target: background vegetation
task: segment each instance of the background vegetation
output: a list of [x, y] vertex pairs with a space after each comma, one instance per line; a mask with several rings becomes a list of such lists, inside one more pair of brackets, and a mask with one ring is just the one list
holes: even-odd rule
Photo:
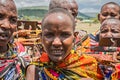
[[[34, 21], [38, 20], [36, 21], [41, 21], [41, 20], [43, 17], [47, 12], [48, 11], [48, 7], [44, 6], [39, 6], [35, 7], [27, 7], [18, 9], [19, 19], [24, 20], [36, 20]], [[97, 18], [97, 14], [93, 14], [96, 16], [92, 17], [89, 15], [87, 15], [83, 13], [79, 12], [77, 18], [78, 20], [76, 29], [78, 30], [82, 30], [80, 29], [85, 30], [89, 33], [92, 33], [98, 30], [100, 25], [98, 19]], [[91, 14], [93, 15], [92, 12]]]

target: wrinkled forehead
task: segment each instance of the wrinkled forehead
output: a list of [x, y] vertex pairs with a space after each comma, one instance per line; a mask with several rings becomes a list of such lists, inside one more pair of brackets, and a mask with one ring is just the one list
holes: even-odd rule
[[76, 3], [76, 1], [74, 0], [65, 0], [68, 1], [70, 3]]
[[[45, 28], [50, 28], [50, 26], [54, 26], [52, 25], [57, 26], [58, 29], [58, 27], [61, 28], [59, 27], [67, 25], [66, 28], [69, 26], [69, 28], [73, 28], [73, 24], [74, 26], [72, 19], [67, 15], [63, 13], [59, 12], [60, 13], [52, 13], [45, 17], [44, 21], [42, 23], [42, 30], [47, 29]], [[53, 19], [53, 17], [54, 17], [54, 18]]]
[[8, 10], [13, 10], [17, 11], [16, 6], [13, 0], [0, 0], [0, 8], [6, 8]]
[[78, 10], [78, 6], [76, 2], [72, 1], [65, 1], [67, 2], [63, 2], [61, 5], [61, 7], [67, 10], [75, 9]]
[[7, 5], [11, 3], [14, 3], [13, 0], [0, 0], [0, 5]]
[[1, 5], [2, 4], [5, 4], [7, 0], [0, 0]]
[[62, 0], [59, 2], [63, 4], [61, 5], [69, 4], [69, 6], [72, 2], [72, 4], [76, 4], [77, 6], [77, 4], [75, 0]]
[[103, 6], [102, 9], [102, 10], [106, 8], [113, 9], [119, 9], [120, 11], [120, 7], [118, 5], [112, 4], [107, 4]]
[[75, 2], [75, 0], [60, 0], [61, 3], [71, 3]]
[[[120, 21], [118, 20], [106, 20], [102, 23], [101, 28], [108, 25], [110, 27], [113, 26], [117, 28], [117, 27], [120, 28]], [[112, 26], [110, 26], [110, 25], [111, 25]]]
[[[67, 14], [66, 14], [59, 12], [57, 13], [52, 13], [46, 16], [46, 17], [43, 23], [46, 23], [48, 22], [57, 23], [62, 21], [65, 22], [67, 21], [65, 20], [70, 21], [71, 24], [72, 20]], [[54, 18], [53, 19], [53, 17], [54, 17]], [[54, 21], [54, 20], [55, 20], [56, 21]], [[52, 22], [52, 21], [53, 21], [53, 22]]]
[[113, 8], [118, 8], [120, 6], [113, 4], [109, 4], [105, 6]]

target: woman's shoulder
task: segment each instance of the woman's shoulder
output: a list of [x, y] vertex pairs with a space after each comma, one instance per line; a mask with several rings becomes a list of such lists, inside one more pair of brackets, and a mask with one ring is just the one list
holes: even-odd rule
[[39, 79], [39, 75], [38, 74], [40, 69], [38, 69], [40, 68], [35, 65], [28, 65], [26, 68], [26, 80], [38, 80]]
[[[29, 80], [30, 79], [31, 80], [33, 79], [34, 80], [35, 72], [35, 65], [30, 65], [26, 67], [26, 79]], [[30, 78], [31, 76], [31, 79]]]
[[31, 65], [27, 66], [27, 71], [31, 72], [32, 70], [32, 73], [35, 69], [35, 65]]
[[35, 71], [39, 71], [41, 67], [39, 63], [39, 62], [34, 63], [35, 62], [30, 63], [26, 68], [26, 72], [29, 72], [27, 73]]

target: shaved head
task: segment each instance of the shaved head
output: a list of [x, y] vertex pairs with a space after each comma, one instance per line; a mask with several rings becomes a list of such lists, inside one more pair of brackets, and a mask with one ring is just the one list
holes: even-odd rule
[[5, 4], [6, 2], [6, 0], [0, 0], [2, 4]]
[[54, 8], [64, 8], [63, 4], [64, 5], [67, 5], [71, 3], [73, 3], [77, 4], [78, 3], [74, 0], [50, 0], [49, 9], [50, 10]]
[[13, 0], [0, 0], [0, 7], [5, 7], [6, 5], [8, 10], [13, 10], [11, 11], [17, 12], [16, 6]]
[[77, 0], [50, 0], [49, 9], [50, 10], [56, 8], [62, 8], [66, 10], [72, 14], [75, 19], [78, 13], [78, 5], [76, 1]]
[[[102, 28], [104, 25], [111, 24], [115, 24], [120, 25], [120, 20], [114, 18], [110, 18], [108, 19], [107, 19], [104, 21], [103, 22], [101, 25]], [[120, 26], [119, 25], [119, 27], [120, 27]]]
[[102, 10], [105, 6], [110, 5], [111, 7], [115, 7], [113, 5], [117, 6], [118, 8], [119, 6], [119, 12], [120, 14], [120, 9], [119, 4], [118, 4], [114, 2], [109, 2], [105, 4], [101, 7], [101, 13], [102, 11]]

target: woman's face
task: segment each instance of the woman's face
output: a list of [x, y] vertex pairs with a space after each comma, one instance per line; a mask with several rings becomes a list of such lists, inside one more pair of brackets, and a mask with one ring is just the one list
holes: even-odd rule
[[71, 2], [70, 5], [70, 9], [69, 9], [74, 18], [76, 18], [78, 13], [78, 6], [76, 2]]
[[73, 44], [74, 34], [73, 34], [74, 32], [73, 27], [73, 23], [69, 16], [66, 15], [62, 13], [55, 13], [48, 15], [45, 19], [43, 23], [44, 27], [43, 26], [42, 36], [42, 40], [44, 47], [46, 50], [50, 58], [53, 62], [57, 62], [61, 61], [69, 54]]
[[69, 11], [67, 12], [70, 12], [75, 19], [76, 19], [78, 12], [78, 7], [77, 3], [73, 0], [71, 2], [68, 0], [66, 0], [66, 3], [61, 4], [61, 7], [67, 10]]
[[101, 24], [105, 19], [112, 18], [120, 19], [120, 10], [119, 6], [112, 4], [107, 4], [109, 5], [105, 5], [102, 9], [101, 12], [98, 16], [98, 18]]
[[17, 26], [17, 11], [15, 6], [13, 2], [14, 1], [9, 0], [5, 0], [2, 4], [2, 1], [0, 1], [0, 5], [1, 3], [0, 8], [0, 46], [4, 46], [8, 43], [11, 38], [11, 37]]
[[100, 31], [100, 40], [105, 40], [105, 39], [109, 41], [107, 43], [106, 44], [109, 42], [111, 42], [107, 45], [112, 46], [116, 46], [119, 44], [117, 43], [120, 38], [120, 23], [116, 23], [119, 21], [114, 21], [112, 22], [107, 22], [103, 24], [102, 25]]

